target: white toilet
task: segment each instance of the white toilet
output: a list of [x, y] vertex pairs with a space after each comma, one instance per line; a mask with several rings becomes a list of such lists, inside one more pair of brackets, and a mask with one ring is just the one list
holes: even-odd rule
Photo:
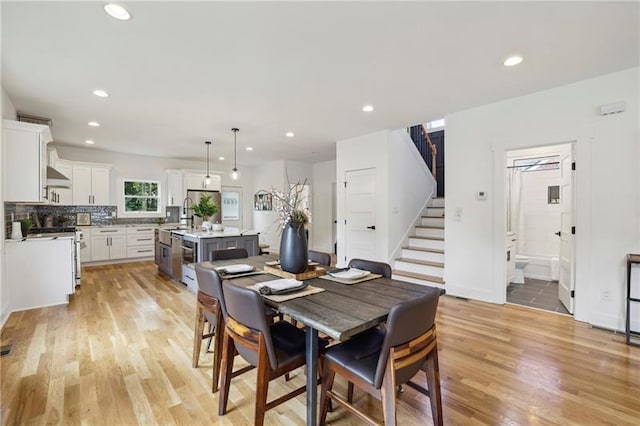
[[518, 284], [525, 284], [524, 273], [524, 269], [529, 262], [529, 258], [526, 256], [515, 254], [515, 274], [514, 278], [512, 282]]

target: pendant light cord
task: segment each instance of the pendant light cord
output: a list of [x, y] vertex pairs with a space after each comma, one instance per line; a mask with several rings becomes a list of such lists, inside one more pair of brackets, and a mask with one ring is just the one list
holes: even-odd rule
[[233, 128], [231, 129], [234, 133], [234, 166], [233, 170], [234, 172], [237, 171], [237, 132], [240, 130], [237, 128]]
[[205, 143], [207, 147], [207, 173], [206, 178], [208, 178], [210, 177], [209, 159], [210, 155], [209, 152], [211, 143], [210, 141], [206, 141]]

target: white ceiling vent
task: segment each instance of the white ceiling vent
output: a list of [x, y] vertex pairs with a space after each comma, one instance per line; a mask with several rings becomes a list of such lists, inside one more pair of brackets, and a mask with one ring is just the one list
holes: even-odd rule
[[625, 102], [620, 101], [622, 102], [617, 102], [600, 106], [599, 111], [600, 115], [604, 116], [616, 114], [624, 112], [626, 107]]

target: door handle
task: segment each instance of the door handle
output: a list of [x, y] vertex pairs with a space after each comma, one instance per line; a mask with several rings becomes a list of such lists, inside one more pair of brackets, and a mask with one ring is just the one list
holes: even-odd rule
[[369, 229], [374, 230], [376, 229], [375, 225], [371, 225], [373, 226], [368, 226], [365, 228]]
[[558, 236], [561, 236], [561, 231], [559, 231], [557, 232], [553, 233]]

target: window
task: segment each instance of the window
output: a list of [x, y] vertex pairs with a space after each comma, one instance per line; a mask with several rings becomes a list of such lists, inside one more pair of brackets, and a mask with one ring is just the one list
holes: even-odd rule
[[551, 156], [547, 157], [541, 157], [521, 159], [516, 159], [512, 162], [514, 167], [519, 167], [524, 172], [532, 171], [553, 170], [559, 169], [559, 156]]
[[557, 186], [548, 186], [548, 204], [559, 204], [560, 202], [560, 190], [559, 186], [555, 185]]
[[124, 180], [123, 188], [124, 206], [125, 213], [160, 213], [160, 185], [158, 181]]

